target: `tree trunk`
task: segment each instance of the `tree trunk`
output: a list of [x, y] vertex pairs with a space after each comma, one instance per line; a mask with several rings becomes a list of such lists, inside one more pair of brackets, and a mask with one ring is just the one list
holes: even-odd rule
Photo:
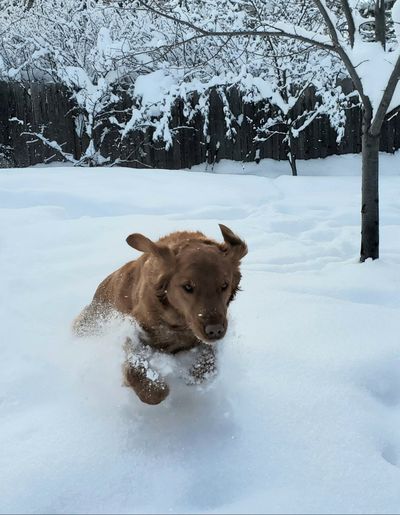
[[294, 144], [292, 135], [290, 133], [289, 137], [288, 146], [288, 151], [287, 155], [291, 168], [292, 172], [292, 176], [298, 176], [297, 172], [296, 155], [294, 148]]
[[369, 131], [371, 124], [371, 117], [368, 113], [364, 113], [362, 143], [362, 206], [361, 213], [362, 217], [361, 238], [361, 250], [360, 261], [362, 262], [369, 258], [375, 259], [379, 258], [379, 185], [378, 181], [379, 177], [379, 150], [380, 134], [372, 136]]

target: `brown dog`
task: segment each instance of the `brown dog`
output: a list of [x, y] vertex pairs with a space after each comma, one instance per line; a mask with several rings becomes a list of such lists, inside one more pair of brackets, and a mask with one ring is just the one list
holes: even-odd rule
[[[144, 253], [139, 259], [129, 262], [106, 278], [98, 287], [91, 304], [84, 309], [74, 323], [75, 332], [81, 335], [89, 333], [100, 319], [104, 319], [108, 312], [115, 311], [134, 318], [143, 330], [145, 347], [172, 354], [196, 347], [200, 349], [198, 362], [192, 367], [191, 374], [195, 380], [200, 381], [215, 370], [213, 343], [222, 338], [227, 331], [227, 308], [238, 290], [241, 277], [239, 267], [240, 261], [247, 253], [247, 245], [226, 226], [219, 224], [225, 242], [220, 244], [199, 232], [175, 232], [155, 242], [140, 234], [131, 234], [126, 241], [132, 247]], [[146, 356], [138, 353], [133, 361], [128, 359], [124, 366], [125, 382], [132, 387], [143, 402], [150, 404], [157, 404], [166, 398], [169, 392], [168, 386], [158, 374], [148, 370]]]

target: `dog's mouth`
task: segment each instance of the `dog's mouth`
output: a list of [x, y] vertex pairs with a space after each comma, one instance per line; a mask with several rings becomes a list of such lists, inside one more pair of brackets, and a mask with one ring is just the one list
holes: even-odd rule
[[196, 334], [195, 335], [195, 336], [199, 342], [210, 346], [214, 346], [215, 345], [223, 339], [223, 338], [216, 339], [210, 340], [211, 339], [207, 339], [203, 336], [200, 336]]

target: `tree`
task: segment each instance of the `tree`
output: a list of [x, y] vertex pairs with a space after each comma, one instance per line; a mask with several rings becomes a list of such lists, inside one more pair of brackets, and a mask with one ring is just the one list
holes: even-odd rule
[[[256, 103], [259, 107], [255, 121], [246, 116], [246, 121], [253, 126], [256, 132], [255, 143], [265, 141], [277, 133], [281, 136], [293, 175], [297, 175], [296, 160], [296, 140], [316, 117], [327, 115], [339, 142], [344, 133], [345, 112], [348, 102], [338, 81], [347, 75], [341, 61], [334, 55], [314, 45], [304, 45], [301, 41], [278, 38], [273, 36], [266, 38], [254, 32], [252, 37], [245, 36], [225, 37], [200, 35], [191, 29], [192, 23], [176, 23], [174, 15], [166, 15], [165, 4], [160, 2], [162, 17], [156, 3], [148, 10], [158, 17], [161, 36], [156, 46], [145, 48], [149, 55], [157, 55], [157, 64], [163, 68], [163, 74], [148, 75], [134, 92], [137, 104], [125, 132], [146, 126], [153, 127], [153, 139], [164, 140], [168, 149], [179, 130], [173, 124], [173, 110], [179, 100], [188, 124], [197, 113], [202, 116], [204, 137], [207, 142], [210, 136], [208, 131], [210, 96], [216, 93], [220, 99], [225, 117], [226, 137], [235, 139], [238, 127], [244, 119], [243, 114], [238, 114], [230, 103], [230, 92], [233, 88], [240, 94], [242, 103]], [[225, 2], [220, 2], [217, 10], [209, 4], [198, 2], [186, 7], [187, 13], [186, 19], [202, 19], [208, 13], [230, 12], [230, 4], [226, 10], [221, 7]], [[244, 24], [253, 29], [257, 23], [254, 17], [257, 13], [254, 5], [244, 5], [245, 15]], [[304, 99], [311, 89], [315, 92], [316, 102], [305, 106]], [[153, 82], [164, 90], [153, 97], [148, 94]], [[281, 2], [276, 9], [275, 18], [284, 8]], [[153, 115], [158, 108], [158, 118]], [[226, 22], [233, 21], [232, 15]]]
[[143, 60], [142, 49], [152, 37], [151, 15], [131, 11], [123, 17], [117, 7], [104, 0], [44, 0], [33, 2], [28, 10], [23, 2], [17, 6], [3, 0], [3, 11], [0, 15], [0, 27], [4, 29], [0, 44], [0, 77], [10, 80], [51, 82], [63, 85], [68, 91], [75, 105], [73, 116], [77, 133], [83, 143], [83, 150], [80, 160], [63, 151], [62, 143], [49, 140], [46, 136], [46, 127], [40, 132], [31, 133], [30, 136], [50, 147], [67, 160], [75, 164], [95, 166], [108, 162], [108, 158], [103, 156], [101, 146], [111, 126], [119, 126], [129, 114], [119, 112], [116, 106], [120, 102], [124, 92], [140, 73], [150, 72], [152, 68]]
[[[204, 140], [209, 141], [210, 98], [216, 93], [221, 101], [225, 117], [226, 137], [235, 139], [238, 128], [244, 120], [256, 131], [256, 144], [280, 133], [292, 170], [296, 174], [296, 139], [318, 115], [327, 114], [340, 139], [343, 132], [345, 99], [337, 80], [344, 71], [340, 61], [325, 50], [293, 40], [270, 37], [267, 46], [263, 37], [205, 38], [192, 37], [186, 27], [130, 1], [96, 0], [35, 0], [27, 10], [24, 0], [15, 5], [16, 0], [0, 0], [4, 9], [0, 13], [0, 26], [5, 29], [0, 44], [0, 75], [7, 80], [48, 81], [61, 84], [68, 90], [76, 106], [71, 112], [83, 150], [79, 157], [65, 152], [62, 141], [51, 141], [44, 126], [38, 130], [29, 129], [32, 137], [50, 147], [65, 159], [77, 165], [99, 165], [108, 162], [102, 147], [107, 147], [112, 130], [113, 145], [117, 142], [124, 146], [124, 137], [132, 130], [150, 130], [153, 141], [159, 140], [169, 147], [182, 130], [189, 130], [191, 121], [197, 114], [202, 115]], [[262, 109], [264, 120], [260, 122], [261, 109], [254, 120], [234, 112], [230, 93], [232, 89], [239, 91], [242, 103], [257, 103]], [[318, 99], [315, 103], [304, 108], [303, 96], [312, 86]], [[185, 123], [175, 128], [177, 101], [181, 106]], [[254, 10], [246, 6], [249, 28], [255, 27]], [[315, 63], [324, 62], [324, 73], [316, 73]], [[127, 109], [125, 100], [131, 96], [132, 107]], [[122, 97], [125, 108], [118, 106]]]
[[[311, 47], [306, 48], [296, 40], [287, 40], [271, 37], [268, 41], [267, 51], [272, 53], [272, 59], [269, 57], [265, 59], [269, 65], [266, 79], [271, 85], [275, 85], [275, 96], [271, 104], [270, 112], [265, 120], [257, 130], [258, 134], [257, 139], [261, 141], [271, 136], [277, 132], [284, 136], [282, 142], [286, 147], [286, 154], [292, 170], [292, 175], [297, 176], [296, 153], [296, 141], [300, 134], [317, 118], [324, 115], [329, 118], [330, 124], [337, 134], [337, 139], [339, 143], [344, 134], [346, 119], [346, 109], [349, 105], [348, 96], [344, 94], [339, 81], [345, 74], [340, 62], [332, 55], [322, 50]], [[312, 91], [316, 100], [310, 105], [305, 104], [305, 100]]]
[[[360, 2], [356, 0], [294, 0], [286, 2], [284, 11], [280, 0], [197, 0], [190, 4], [177, 0], [164, 2], [137, 0], [141, 6], [186, 28], [189, 39], [200, 38], [263, 38], [266, 43], [271, 38], [285, 38], [298, 41], [306, 45], [317, 47], [337, 56], [349, 74], [360, 98], [363, 116], [362, 145], [362, 208], [360, 261], [379, 258], [379, 152], [380, 134], [385, 115], [400, 102], [394, 96], [400, 75], [400, 50], [398, 33], [395, 43], [388, 40], [385, 21], [386, 3], [382, 0], [375, 0], [374, 18], [375, 42], [364, 36], [366, 19], [360, 12]], [[400, 19], [400, 1], [396, 0], [391, 15], [396, 26]]]

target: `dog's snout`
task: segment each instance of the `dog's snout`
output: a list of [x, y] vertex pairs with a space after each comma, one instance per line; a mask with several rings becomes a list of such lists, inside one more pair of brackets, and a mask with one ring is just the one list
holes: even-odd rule
[[213, 339], [218, 339], [223, 337], [225, 333], [225, 329], [223, 325], [221, 324], [210, 324], [205, 326], [205, 332], [208, 338]]

